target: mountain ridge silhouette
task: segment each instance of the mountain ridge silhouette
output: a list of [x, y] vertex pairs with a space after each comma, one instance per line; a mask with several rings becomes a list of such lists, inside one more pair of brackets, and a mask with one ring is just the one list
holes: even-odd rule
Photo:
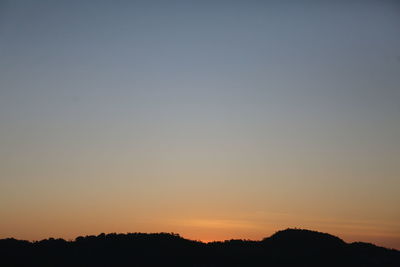
[[277, 232], [271, 236], [258, 241], [235, 239], [205, 243], [184, 238], [177, 234], [171, 233], [134, 233], [120, 234], [112, 233], [78, 237], [72, 241], [51, 238], [33, 242], [11, 238], [0, 239], [0, 266], [389, 266], [400, 266], [400, 251], [381, 247], [368, 243], [359, 242], [347, 243], [338, 237], [325, 233], [301, 229], [285, 229]]

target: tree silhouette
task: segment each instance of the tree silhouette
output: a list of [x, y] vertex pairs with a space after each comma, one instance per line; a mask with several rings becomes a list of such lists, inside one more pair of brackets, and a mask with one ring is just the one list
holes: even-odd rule
[[370, 244], [358, 242], [349, 244], [337, 237], [327, 234], [313, 231], [297, 229], [286, 229], [260, 241], [234, 240], [206, 243], [185, 239], [174, 233], [158, 233], [154, 234], [136, 233], [120, 234], [112, 233], [108, 234], [102, 233], [97, 236], [78, 237], [73, 241], [49, 238], [41, 241], [31, 242], [10, 238], [0, 240], [1, 266], [388, 266], [400, 266], [400, 251], [387, 249]]

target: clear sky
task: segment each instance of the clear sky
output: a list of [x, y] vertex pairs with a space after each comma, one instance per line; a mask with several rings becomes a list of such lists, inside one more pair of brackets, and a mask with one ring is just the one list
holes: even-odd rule
[[217, 240], [235, 238], [260, 239], [286, 227], [308, 228], [337, 235], [348, 241], [360, 240], [400, 249], [400, 3], [396, 1], [0, 1], [0, 238], [42, 239], [50, 236], [67, 238], [104, 232], [176, 232], [187, 238], [203, 240]]

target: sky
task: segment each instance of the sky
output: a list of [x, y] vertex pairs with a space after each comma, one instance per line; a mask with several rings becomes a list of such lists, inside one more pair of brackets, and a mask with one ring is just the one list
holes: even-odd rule
[[48, 1], [0, 1], [0, 238], [12, 237], [31, 240], [55, 237], [73, 239], [77, 236], [113, 232], [176, 232], [187, 238], [205, 241], [239, 238], [257, 240], [289, 227], [307, 228], [337, 235], [347, 241], [365, 241], [400, 250], [400, 5], [397, 1]]

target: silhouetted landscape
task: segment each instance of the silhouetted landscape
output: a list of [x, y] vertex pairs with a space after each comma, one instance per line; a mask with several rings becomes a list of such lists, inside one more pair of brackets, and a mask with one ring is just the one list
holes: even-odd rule
[[306, 230], [296, 229], [289, 229], [277, 232], [273, 235], [260, 241], [240, 240], [232, 240], [206, 243], [185, 239], [174, 233], [154, 233], [102, 234], [95, 236], [78, 237], [73, 241], [53, 238], [32, 242], [9, 238], [0, 240], [1, 266], [400, 266], [400, 251], [376, 246], [372, 244], [359, 242], [347, 243], [335, 236], [329, 234]]

